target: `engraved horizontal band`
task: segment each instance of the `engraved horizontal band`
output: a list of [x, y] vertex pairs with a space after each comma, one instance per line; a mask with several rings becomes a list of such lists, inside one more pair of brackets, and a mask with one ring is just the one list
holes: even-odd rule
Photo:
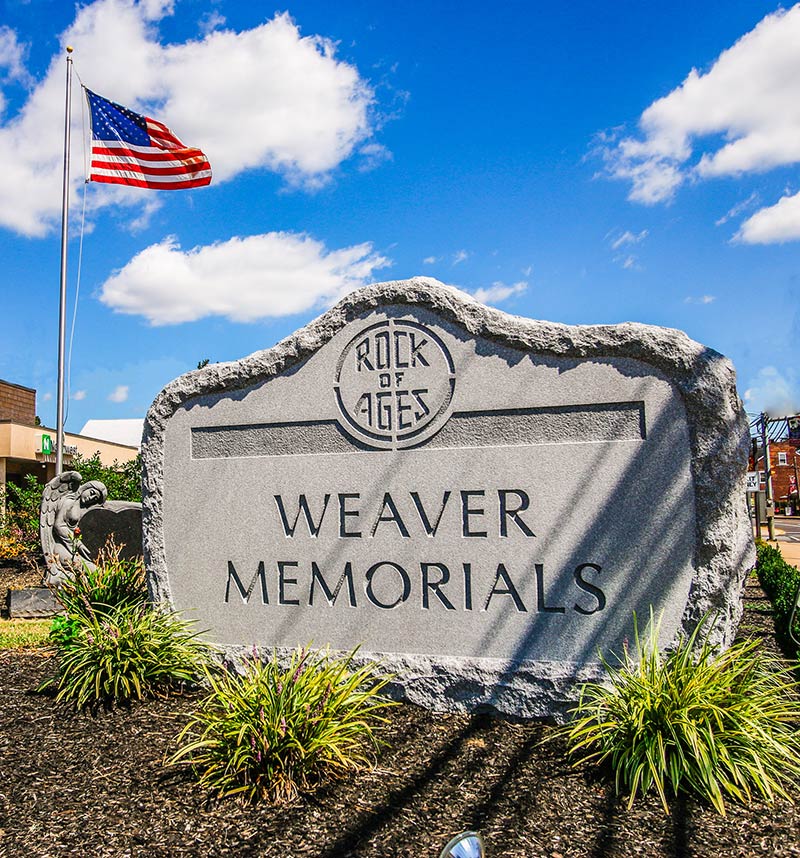
[[[486, 447], [644, 440], [646, 435], [644, 402], [629, 402], [456, 412], [439, 432], [423, 445], [428, 448]], [[336, 420], [320, 420], [192, 428], [191, 450], [193, 459], [236, 458], [267, 456], [318, 455], [367, 451], [371, 448], [348, 436]]]

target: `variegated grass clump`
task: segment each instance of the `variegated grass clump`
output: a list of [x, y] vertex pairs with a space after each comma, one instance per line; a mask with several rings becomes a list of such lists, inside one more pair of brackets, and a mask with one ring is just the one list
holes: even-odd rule
[[670, 653], [658, 652], [658, 625], [651, 616], [650, 631], [642, 640], [634, 618], [635, 642], [631, 651], [625, 651], [621, 666], [614, 667], [604, 660], [611, 684], [588, 684], [584, 688], [572, 722], [562, 729], [572, 750], [581, 762], [608, 763], [615, 773], [617, 793], [629, 793], [629, 808], [637, 797], [655, 788], [665, 812], [669, 813], [668, 797], [686, 791], [704, 797], [724, 816], [726, 799], [748, 802], [756, 795], [771, 802], [778, 796], [791, 801], [800, 783], [800, 755], [798, 687], [788, 670], [761, 651], [759, 640], [745, 640], [719, 653], [701, 636], [708, 623], [704, 621]]
[[200, 641], [190, 625], [174, 613], [155, 609], [147, 604], [144, 567], [141, 559], [123, 560], [118, 547], [111, 545], [102, 552], [96, 564], [70, 570], [62, 584], [52, 591], [65, 610], [52, 621], [49, 637], [57, 652], [56, 674], [43, 685], [57, 688], [56, 700], [72, 702], [79, 707], [100, 703], [125, 702], [191, 684], [197, 680], [210, 656], [209, 647]]
[[72, 617], [98, 606], [108, 608], [126, 605], [143, 604], [147, 598], [145, 569], [141, 558], [126, 559], [120, 556], [121, 548], [110, 541], [101, 551], [95, 564], [75, 564], [75, 568], [66, 569], [63, 581], [52, 588], [54, 596], [62, 605], [67, 616]]
[[46, 683], [57, 688], [56, 700], [72, 702], [78, 707], [99, 703], [124, 702], [175, 689], [197, 681], [209, 656], [209, 648], [199, 640], [188, 624], [175, 614], [162, 612], [143, 604], [122, 605], [112, 607], [96, 606], [69, 618], [72, 622], [68, 640], [58, 648], [58, 663], [56, 675]]
[[287, 666], [281, 664], [276, 654], [263, 663], [255, 654], [244, 662], [242, 673], [208, 671], [210, 690], [177, 739], [183, 745], [169, 763], [190, 765], [200, 783], [219, 797], [237, 795], [249, 801], [266, 800], [278, 804], [295, 799], [301, 791], [324, 779], [372, 766], [378, 743], [376, 730], [386, 722], [385, 711], [392, 703], [381, 694], [390, 677], [379, 674], [375, 662], [354, 668], [355, 651], [343, 656], [333, 656], [327, 649], [318, 651], [295, 650]]

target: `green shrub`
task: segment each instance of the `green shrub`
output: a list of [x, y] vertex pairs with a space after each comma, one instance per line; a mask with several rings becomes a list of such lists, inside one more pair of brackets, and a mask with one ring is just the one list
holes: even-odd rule
[[373, 663], [352, 670], [353, 652], [343, 657], [334, 657], [326, 650], [316, 652], [294, 651], [288, 667], [281, 667], [276, 655], [264, 664], [255, 657], [246, 661], [241, 676], [233, 673], [207, 674], [211, 689], [178, 738], [184, 744], [169, 763], [190, 763], [200, 783], [220, 797], [237, 794], [252, 801], [264, 799], [278, 803], [293, 800], [301, 790], [322, 779], [369, 766], [372, 761], [370, 750], [377, 747], [376, 729], [387, 721], [382, 712], [392, 703], [380, 694], [390, 677], [378, 674]]
[[154, 610], [143, 604], [121, 604], [115, 607], [102, 606], [88, 607], [81, 613], [68, 616], [63, 630], [63, 645], [59, 647], [57, 674], [44, 685], [54, 685], [58, 688], [56, 700], [74, 702], [78, 707], [98, 703], [124, 702], [158, 692], [164, 692], [196, 681], [208, 657], [208, 649], [177, 615]]
[[39, 551], [39, 517], [42, 489], [34, 475], [26, 475], [21, 486], [11, 482], [0, 488], [0, 544], [0, 557], [11, 559], [27, 559], [35, 557]]
[[108, 491], [108, 499], [136, 502], [142, 501], [141, 482], [141, 476], [142, 466], [140, 454], [128, 462], [120, 464], [116, 460], [110, 468], [105, 466], [100, 462], [99, 452], [92, 456], [85, 458], [76, 453], [69, 468], [79, 472], [83, 483], [93, 480], [98, 480], [104, 483]]
[[80, 625], [76, 618], [64, 614], [54, 616], [50, 623], [48, 639], [58, 650], [62, 650], [70, 645], [77, 635]]
[[147, 598], [145, 569], [141, 558], [127, 559], [120, 558], [120, 548], [110, 543], [101, 552], [94, 566], [83, 564], [78, 568], [67, 570], [64, 579], [59, 586], [51, 588], [55, 597], [63, 607], [68, 617], [86, 616], [89, 611], [99, 608], [105, 609], [144, 604]]
[[697, 646], [703, 623], [671, 653], [660, 654], [657, 647], [658, 629], [651, 616], [651, 632], [643, 641], [637, 631], [634, 652], [626, 652], [620, 668], [604, 664], [610, 675], [610, 685], [592, 684], [585, 685], [572, 723], [563, 728], [573, 752], [580, 755], [578, 762], [608, 763], [615, 773], [617, 791], [630, 793], [629, 808], [638, 794], [656, 789], [665, 812], [669, 812], [667, 795], [689, 790], [709, 800], [719, 813], [725, 815], [725, 799], [749, 801], [754, 793], [771, 802], [777, 795], [790, 800], [792, 791], [800, 785], [800, 739], [796, 730], [798, 718], [797, 685], [789, 679], [786, 671], [759, 651], [759, 641], [751, 640], [736, 644], [723, 653], [715, 653], [707, 640]]
[[[756, 572], [760, 583], [773, 605], [776, 628], [779, 638], [783, 644], [789, 644], [789, 622], [800, 585], [800, 572], [784, 560], [779, 549], [759, 539], [756, 544], [757, 552]], [[795, 639], [800, 639], [800, 617], [796, 617], [791, 632]], [[793, 648], [795, 653], [797, 649], [795, 644]]]

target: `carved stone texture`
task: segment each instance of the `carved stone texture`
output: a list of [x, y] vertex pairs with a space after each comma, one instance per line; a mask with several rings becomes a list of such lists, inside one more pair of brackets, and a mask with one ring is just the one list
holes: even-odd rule
[[83, 566], [93, 568], [99, 552], [110, 536], [118, 546], [128, 546], [123, 556], [141, 556], [141, 504], [113, 501], [107, 502], [107, 487], [100, 481], [81, 482], [81, 474], [75, 470], [57, 476], [47, 483], [43, 492], [40, 513], [40, 542], [47, 566], [45, 584], [58, 584], [72, 568]]
[[48, 618], [63, 612], [62, 606], [58, 603], [50, 589], [46, 587], [36, 587], [17, 590], [9, 590], [7, 594], [7, 603], [6, 607], [9, 618]]
[[632, 640], [634, 611], [642, 629], [652, 614], [660, 623], [660, 644], [667, 647], [710, 612], [716, 615], [712, 640], [725, 647], [732, 641], [741, 612], [741, 586], [755, 558], [744, 493], [748, 432], [730, 361], [677, 331], [636, 324], [573, 327], [505, 315], [435, 281], [419, 278], [360, 289], [280, 344], [232, 363], [212, 365], [177, 378], [152, 403], [144, 429], [144, 551], [151, 597], [191, 616], [234, 661], [254, 645], [267, 652], [310, 643], [344, 651], [360, 645], [362, 658], [378, 657], [397, 676], [396, 693], [433, 709], [472, 710], [485, 706], [521, 716], [561, 715], [577, 697], [580, 681], [603, 676], [599, 653], [611, 658]]

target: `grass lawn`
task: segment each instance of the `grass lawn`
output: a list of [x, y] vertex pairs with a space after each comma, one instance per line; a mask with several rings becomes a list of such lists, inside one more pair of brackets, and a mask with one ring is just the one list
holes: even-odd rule
[[51, 621], [47, 619], [38, 620], [30, 619], [0, 619], [0, 650], [15, 650], [40, 647], [46, 645]]

